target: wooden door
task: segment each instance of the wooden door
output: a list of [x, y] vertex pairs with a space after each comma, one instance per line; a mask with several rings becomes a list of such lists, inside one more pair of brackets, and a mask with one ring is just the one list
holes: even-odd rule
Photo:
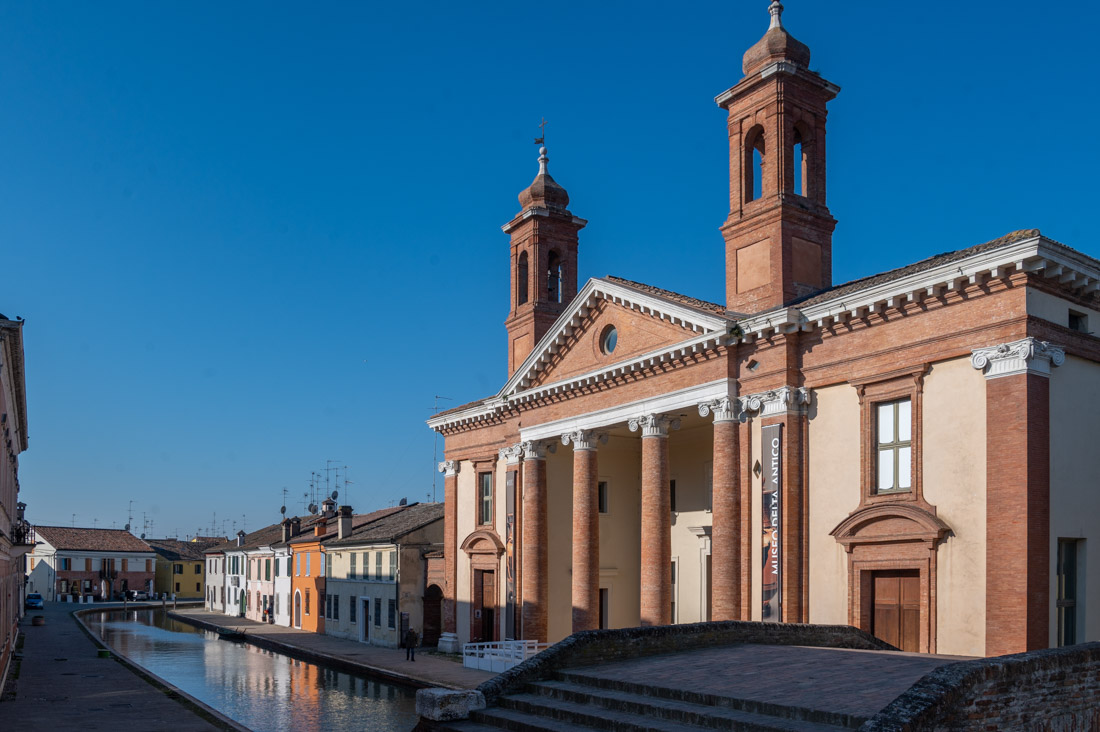
[[423, 628], [421, 645], [428, 647], [437, 645], [441, 629], [441, 616], [442, 592], [437, 585], [429, 585], [423, 599]]
[[495, 572], [486, 570], [483, 574], [481, 605], [482, 609], [482, 636], [486, 642], [497, 640], [496, 635], [495, 611], [496, 599]]
[[920, 648], [920, 579], [918, 570], [875, 572], [873, 578], [873, 618], [872, 633], [877, 637], [904, 651], [918, 652]]

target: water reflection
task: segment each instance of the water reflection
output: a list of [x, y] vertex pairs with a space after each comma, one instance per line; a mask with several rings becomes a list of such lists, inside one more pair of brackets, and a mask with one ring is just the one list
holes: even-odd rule
[[219, 640], [215, 634], [169, 618], [162, 610], [146, 609], [133, 611], [111, 611], [85, 617], [87, 623], [105, 642], [145, 668], [244, 725], [255, 730], [292, 730], [296, 732], [348, 730], [411, 730], [416, 723], [414, 690], [340, 672], [243, 643]]

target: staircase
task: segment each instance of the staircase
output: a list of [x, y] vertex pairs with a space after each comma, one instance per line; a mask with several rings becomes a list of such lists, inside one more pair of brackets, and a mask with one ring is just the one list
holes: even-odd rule
[[857, 728], [867, 719], [849, 714], [711, 694], [650, 685], [643, 682], [601, 678], [577, 669], [554, 672], [549, 680], [528, 683], [521, 689], [498, 698], [492, 707], [472, 713], [469, 720], [448, 723], [441, 728], [455, 732], [488, 732], [501, 729], [518, 731], [539, 730], [554, 732], [582, 729], [616, 730], [626, 732], [717, 729], [726, 730], [780, 730], [790, 732], [835, 732]]

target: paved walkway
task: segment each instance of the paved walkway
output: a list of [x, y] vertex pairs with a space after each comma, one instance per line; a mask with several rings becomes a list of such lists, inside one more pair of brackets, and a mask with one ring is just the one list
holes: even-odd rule
[[570, 674], [627, 682], [640, 682], [650, 686], [684, 690], [726, 698], [742, 699], [869, 718], [881, 710], [928, 672], [943, 665], [966, 659], [960, 657], [878, 651], [869, 651], [793, 646], [747, 644], [660, 655], [589, 667], [569, 669]]
[[[24, 640], [18, 678], [8, 688], [14, 690], [14, 698], [0, 702], [0, 729], [52, 732], [60, 730], [170, 730], [174, 732], [209, 732], [227, 727], [206, 721], [163, 689], [153, 685], [116, 659], [98, 658], [98, 646], [78, 625], [71, 613], [82, 606], [66, 603], [47, 602], [44, 610], [30, 610], [20, 625]], [[32, 626], [31, 617], [43, 614], [47, 623], [42, 626]]]
[[426, 687], [437, 686], [458, 689], [474, 688], [496, 674], [464, 668], [461, 663], [451, 659], [418, 652], [415, 662], [405, 661], [405, 650], [379, 647], [326, 635], [230, 616], [201, 609], [181, 609], [171, 612], [181, 620], [192, 620], [197, 624], [243, 631], [264, 645], [302, 654], [319, 663], [336, 664], [347, 670], [376, 675], [416, 686]]

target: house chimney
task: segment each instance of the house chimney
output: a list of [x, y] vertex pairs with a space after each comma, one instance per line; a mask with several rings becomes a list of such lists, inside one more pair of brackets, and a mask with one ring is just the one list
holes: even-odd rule
[[339, 506], [338, 515], [338, 538], [343, 539], [350, 535], [352, 528], [352, 510], [349, 505]]
[[290, 520], [290, 535], [292, 538], [299, 535], [301, 532], [301, 521], [299, 517], [295, 517]]
[[325, 516], [323, 516], [315, 523], [315, 536], [318, 537], [322, 536], [327, 533], [327, 520]]
[[336, 502], [331, 498], [326, 498], [322, 503], [322, 514], [325, 519], [331, 518], [336, 515]]
[[291, 531], [291, 519], [284, 519], [281, 525], [281, 541], [285, 543], [292, 536]]
[[237, 534], [237, 545], [238, 547], [243, 545], [246, 534], [243, 530], [239, 530]]

